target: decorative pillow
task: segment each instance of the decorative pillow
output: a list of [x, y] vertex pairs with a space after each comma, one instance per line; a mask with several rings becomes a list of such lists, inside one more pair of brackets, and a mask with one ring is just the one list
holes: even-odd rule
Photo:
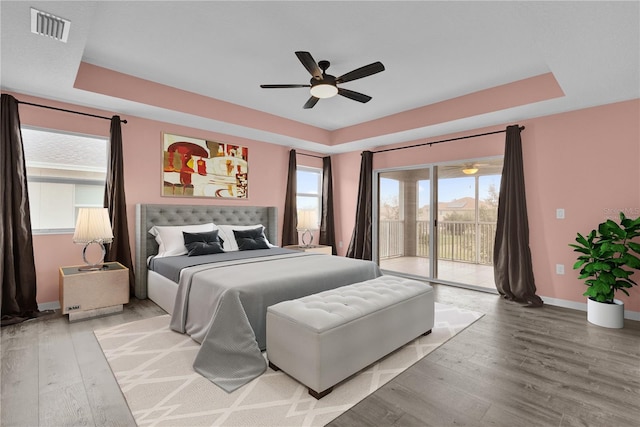
[[201, 232], [212, 231], [218, 228], [213, 222], [209, 223], [192, 225], [172, 226], [155, 226], [150, 229], [149, 233], [154, 236], [159, 246], [158, 254], [155, 256], [159, 258], [162, 257], [184, 255], [188, 253], [184, 243], [183, 232]]
[[184, 244], [188, 251], [188, 256], [194, 256], [219, 253], [223, 253], [224, 251], [222, 247], [223, 242], [218, 235], [218, 230], [200, 233], [193, 233], [183, 232], [184, 240]]
[[256, 229], [242, 230], [233, 230], [234, 236], [240, 251], [248, 250], [263, 249], [269, 249], [270, 247], [266, 238], [264, 234], [264, 227], [254, 228]]
[[[240, 230], [243, 231], [248, 230], [252, 230], [258, 228], [264, 230], [264, 227], [262, 224], [256, 224], [252, 225], [243, 226], [235, 225], [221, 225], [217, 226], [220, 231], [220, 235], [225, 241], [224, 245], [224, 249], [226, 252], [235, 251], [239, 250], [238, 244], [235, 238], [234, 231]], [[265, 235], [265, 239], [270, 247], [272, 247], [271, 243], [269, 243]]]

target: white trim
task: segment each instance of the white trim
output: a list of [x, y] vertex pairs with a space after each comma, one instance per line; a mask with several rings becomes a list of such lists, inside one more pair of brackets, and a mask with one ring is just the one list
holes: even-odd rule
[[57, 310], [61, 308], [60, 305], [59, 301], [53, 301], [49, 302], [41, 303], [38, 304], [38, 308], [40, 311], [53, 310]]
[[[542, 296], [542, 298], [545, 304], [567, 308], [573, 309], [586, 312], [587, 310], [587, 302], [583, 303], [561, 299], [554, 298]], [[625, 319], [640, 321], [640, 312], [632, 311], [625, 309], [624, 316]]]

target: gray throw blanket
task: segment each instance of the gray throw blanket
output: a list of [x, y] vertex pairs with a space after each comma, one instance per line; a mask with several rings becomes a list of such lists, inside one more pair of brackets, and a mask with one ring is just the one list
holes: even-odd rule
[[281, 301], [293, 299], [381, 276], [378, 266], [372, 262], [319, 254], [299, 252], [284, 254], [273, 255], [250, 259], [228, 261], [185, 268], [182, 273], [170, 327], [176, 331], [188, 334], [202, 344], [193, 366], [195, 370], [226, 391], [231, 392], [260, 375], [266, 370], [266, 362], [261, 352], [266, 346], [266, 308]]

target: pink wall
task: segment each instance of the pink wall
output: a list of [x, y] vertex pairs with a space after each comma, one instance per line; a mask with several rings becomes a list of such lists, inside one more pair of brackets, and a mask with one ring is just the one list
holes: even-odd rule
[[[623, 209], [635, 216], [640, 215], [640, 173], [637, 165], [640, 158], [640, 99], [523, 121], [518, 124], [527, 126], [522, 134], [533, 262], [538, 295], [583, 303], [584, 287], [571, 267], [576, 256], [568, 246], [577, 231], [587, 232], [611, 213]], [[135, 203], [273, 205], [279, 207], [281, 228], [289, 148], [135, 117], [126, 117], [129, 123], [123, 126], [126, 188], [129, 226], [133, 244]], [[249, 201], [171, 198], [160, 197], [160, 139], [162, 131], [247, 145], [251, 155]], [[373, 159], [375, 169], [484, 157], [503, 154], [504, 134], [495, 135], [426, 147], [376, 154]], [[344, 244], [337, 249], [341, 255], [346, 252], [354, 225], [360, 166], [360, 152], [333, 155], [334, 188], [336, 223], [336, 241]], [[72, 243], [70, 235], [34, 236], [34, 248], [38, 278], [38, 303], [58, 300], [58, 266], [81, 264], [81, 249]], [[93, 135], [108, 136], [108, 121], [51, 111], [23, 105], [20, 109], [22, 124], [27, 125]], [[16, 94], [18, 99], [109, 116], [113, 113], [67, 105]], [[627, 310], [640, 311], [639, 289], [635, 288], [630, 299], [620, 295], [625, 302]], [[297, 164], [320, 167], [321, 160], [299, 155]], [[566, 220], [555, 220], [555, 208], [565, 208]], [[555, 264], [565, 264], [566, 275], [555, 275]], [[505, 128], [500, 127], [472, 131], [476, 133]], [[459, 135], [445, 135], [435, 139], [443, 139]]]
[[[587, 233], [610, 215], [617, 216], [618, 210], [625, 210], [628, 216], [640, 217], [640, 174], [638, 166], [640, 155], [640, 99], [518, 122], [526, 127], [522, 134], [524, 163], [530, 233], [530, 244], [537, 287], [539, 296], [585, 303], [584, 286], [573, 269], [575, 254], [569, 246], [577, 232]], [[493, 135], [431, 146], [374, 154], [374, 169], [380, 169], [501, 155], [504, 150], [504, 134]], [[356, 152], [337, 156], [333, 172], [339, 184], [338, 198], [338, 240], [344, 240], [343, 254], [346, 250], [354, 223], [355, 200], [357, 193], [360, 156]], [[640, 311], [640, 288], [634, 288], [628, 298], [624, 294], [616, 295], [625, 302], [626, 310]], [[555, 219], [556, 208], [565, 208], [566, 220]], [[556, 275], [555, 264], [565, 264], [565, 275]], [[505, 128], [501, 127], [478, 129], [471, 133], [481, 133]], [[436, 140], [444, 139], [463, 135], [443, 135]], [[408, 146], [429, 140], [404, 143]]]
[[332, 165], [334, 189], [334, 207], [336, 238], [337, 249], [338, 255], [345, 255], [349, 245], [355, 222], [359, 181], [361, 157], [361, 152], [353, 152], [332, 156]]

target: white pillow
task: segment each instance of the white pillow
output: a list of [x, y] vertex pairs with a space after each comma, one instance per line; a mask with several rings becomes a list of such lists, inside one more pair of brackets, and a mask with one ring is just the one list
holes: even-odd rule
[[[239, 225], [218, 225], [219, 232], [219, 236], [224, 240], [223, 248], [225, 252], [238, 251], [239, 249], [233, 230], [249, 230], [264, 227], [262, 224], [256, 224], [254, 225], [241, 226]], [[270, 246], [275, 246], [269, 243], [265, 233], [265, 238]]]
[[184, 255], [188, 253], [187, 249], [184, 244], [183, 232], [204, 232], [216, 230], [217, 226], [213, 223], [205, 223], [205, 224], [173, 226], [155, 226], [150, 229], [149, 233], [154, 236], [159, 246], [158, 254], [155, 256], [159, 258], [162, 257]]

